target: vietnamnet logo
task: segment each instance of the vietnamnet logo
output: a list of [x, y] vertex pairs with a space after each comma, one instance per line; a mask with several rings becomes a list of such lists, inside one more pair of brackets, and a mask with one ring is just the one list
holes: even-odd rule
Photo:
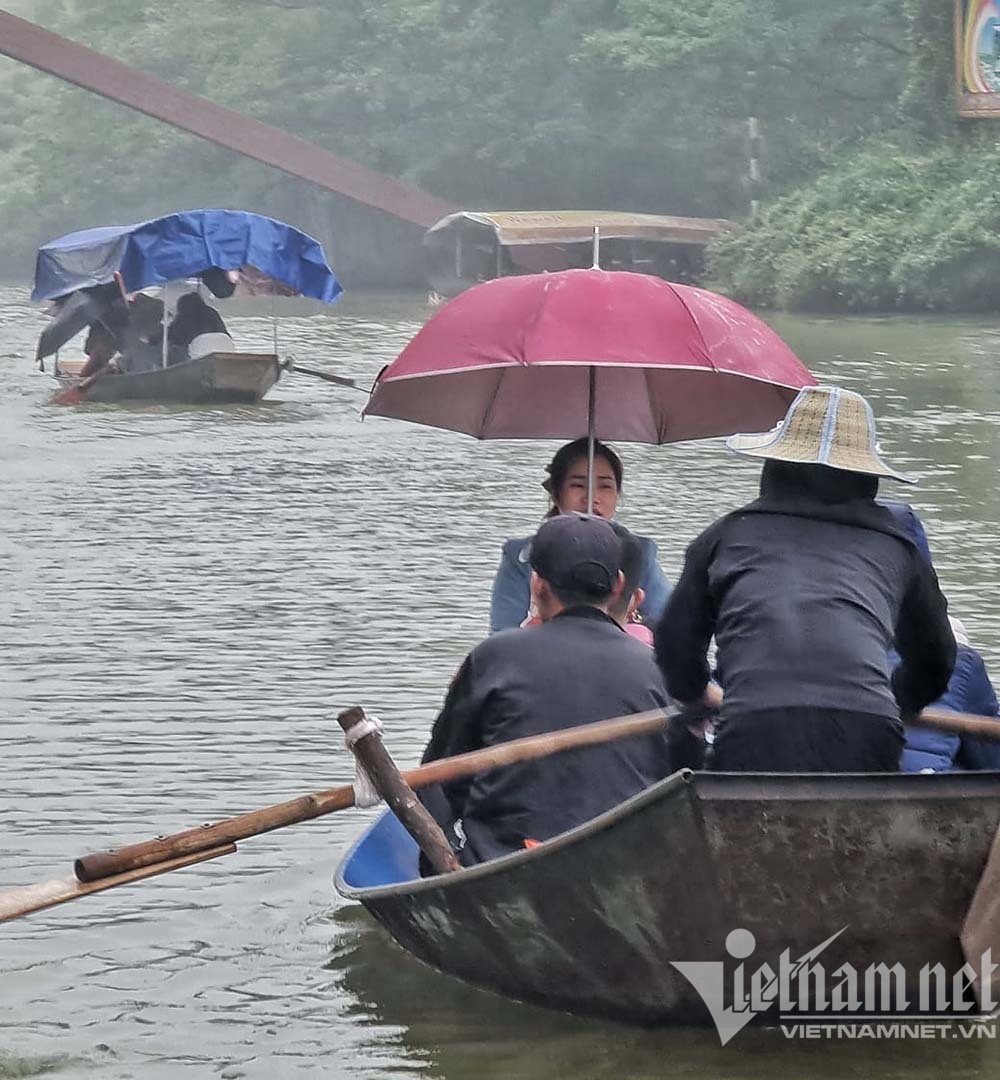
[[[997, 970], [989, 949], [981, 956], [978, 970], [968, 962], [950, 976], [940, 963], [919, 969], [916, 999], [912, 1001], [906, 989], [913, 986], [902, 965], [874, 964], [860, 971], [846, 962], [828, 974], [818, 956], [846, 930], [847, 926], [795, 960], [787, 949], [780, 955], [777, 973], [765, 962], [750, 972], [743, 962], [735, 968], [726, 1006], [725, 964], [721, 961], [671, 962], [699, 993], [710, 1012], [724, 1046], [757, 1015], [777, 1006], [782, 1033], [789, 1038], [996, 1038], [996, 1021], [956, 1023], [965, 1014], [969, 1022], [977, 1015], [994, 1013], [1000, 1003], [991, 998], [992, 976]], [[726, 938], [726, 950], [733, 959], [746, 960], [756, 949], [756, 939], [748, 929], [734, 929]], [[980, 994], [978, 1002], [972, 990], [978, 983]]]

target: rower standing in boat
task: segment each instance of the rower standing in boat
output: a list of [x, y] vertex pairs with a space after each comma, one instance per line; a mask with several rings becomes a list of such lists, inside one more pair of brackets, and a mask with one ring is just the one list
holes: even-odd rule
[[[889, 512], [875, 503], [879, 476], [913, 482], [888, 467], [878, 454], [873, 414], [862, 396], [827, 385], [801, 390], [778, 429], [767, 434], [731, 437], [729, 448], [764, 460], [760, 499], [714, 523], [689, 546], [682, 575], [655, 635], [657, 657], [672, 696], [685, 704], [718, 704], [718, 690], [710, 685], [706, 651], [714, 634], [724, 699], [711, 767], [721, 771], [861, 772], [898, 770], [903, 741], [902, 718], [916, 714], [946, 689], [957, 649], [934, 571]], [[901, 662], [891, 674], [887, 654], [895, 639]]]
[[83, 351], [88, 358], [79, 374], [80, 379], [91, 377], [104, 370], [120, 350], [129, 318], [125, 302], [121, 297], [116, 297], [102, 314], [100, 318], [91, 324], [84, 342]]
[[[665, 707], [668, 699], [651, 650], [628, 636], [608, 612], [623, 588], [622, 543], [608, 522], [593, 516], [568, 513], [545, 522], [531, 544], [531, 594], [542, 624], [492, 635], [469, 654], [452, 683], [422, 761], [427, 762], [508, 741], [630, 713]], [[445, 826], [461, 820], [460, 858], [468, 866], [555, 836], [604, 812], [671, 772], [666, 736], [659, 733], [565, 753], [453, 782], [422, 799]]]
[[[531, 571], [530, 536], [504, 542], [500, 567], [493, 583], [490, 619], [491, 632], [518, 627], [529, 615], [529, 586]], [[561, 446], [546, 469], [550, 476], [542, 483], [550, 498], [550, 507], [546, 517], [587, 510], [587, 483], [588, 445], [586, 437]], [[638, 581], [644, 594], [636, 614], [650, 625], [660, 618], [670, 592], [670, 586], [658, 562], [657, 544], [651, 538], [633, 534], [642, 548], [642, 560]], [[609, 520], [614, 517], [622, 491], [623, 469], [621, 460], [615, 451], [599, 441], [594, 442], [594, 490], [593, 513]]]

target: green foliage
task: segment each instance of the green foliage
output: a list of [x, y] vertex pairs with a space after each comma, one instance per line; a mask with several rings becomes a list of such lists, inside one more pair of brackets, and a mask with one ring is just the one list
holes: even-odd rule
[[[749, 207], [747, 117], [757, 116], [763, 136], [764, 195], [776, 195], [851, 161], [851, 149], [870, 137], [942, 137], [951, 122], [946, 70], [951, 46], [944, 0], [901, 0], [842, 0], [503, 0], [131, 0], [16, 0], [15, 12], [81, 43], [471, 208], [609, 208], [716, 217], [743, 217]], [[37, 244], [61, 232], [198, 205], [236, 205], [276, 214], [309, 229], [323, 199], [288, 177], [0, 57], [0, 207], [6, 227], [0, 270], [26, 279]], [[756, 267], [738, 268], [738, 246], [721, 247], [718, 264], [733, 280], [757, 279]]]
[[877, 143], [842, 158], [817, 180], [771, 203], [749, 229], [717, 242], [712, 253], [712, 274], [716, 284], [736, 297], [760, 305], [824, 311], [949, 310], [1000, 310], [1000, 293], [994, 285], [1000, 275], [1000, 199], [996, 192], [994, 167], [1000, 167], [1000, 145], [987, 134], [975, 133], [920, 151], [907, 151], [898, 145]]
[[908, 58], [906, 78], [900, 101], [901, 110], [908, 123], [908, 129], [921, 137], [945, 137], [955, 129], [953, 52], [945, 46], [951, 41], [953, 8], [950, 3], [927, 0], [903, 0], [902, 6], [906, 19]]

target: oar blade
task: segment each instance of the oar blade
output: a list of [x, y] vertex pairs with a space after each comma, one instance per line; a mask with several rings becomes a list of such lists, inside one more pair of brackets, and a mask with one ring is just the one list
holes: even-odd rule
[[73, 875], [63, 878], [21, 887], [16, 887], [0, 892], [0, 922], [4, 922], [94, 893], [141, 880], [235, 852], [237, 848], [235, 844], [230, 843], [165, 861], [92, 882], [81, 882]]
[[85, 393], [78, 384], [60, 391], [51, 398], [50, 404], [64, 406], [74, 406], [80, 404], [87, 399]]

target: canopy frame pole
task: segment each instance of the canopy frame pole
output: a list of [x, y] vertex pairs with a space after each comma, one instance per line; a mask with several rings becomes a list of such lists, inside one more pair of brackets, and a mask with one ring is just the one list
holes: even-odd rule
[[596, 366], [590, 366], [588, 370], [588, 464], [587, 473], [587, 513], [592, 515], [594, 502], [594, 462], [595, 440], [595, 409], [596, 387]]
[[600, 254], [600, 230], [599, 226], [593, 226], [593, 233], [592, 262], [592, 269], [600, 269], [600, 264], [599, 260]]
[[168, 365], [168, 333], [169, 311], [169, 294], [170, 282], [164, 282], [163, 289], [162, 335], [161, 342], [161, 367], [165, 369]]
[[456, 235], [454, 269], [456, 278], [461, 282], [463, 271], [463, 254], [462, 235], [460, 230], [456, 230]]

